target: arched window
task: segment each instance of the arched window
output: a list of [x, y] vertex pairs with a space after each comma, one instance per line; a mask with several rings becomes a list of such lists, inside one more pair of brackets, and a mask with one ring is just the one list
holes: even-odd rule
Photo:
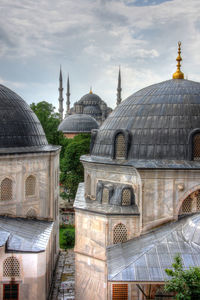
[[8, 178], [6, 178], [2, 180], [1, 185], [1, 200], [4, 201], [8, 200], [12, 200], [12, 180]]
[[184, 200], [180, 209], [179, 214], [180, 215], [188, 214], [198, 212], [200, 211], [200, 190], [194, 192], [190, 195]]
[[122, 243], [127, 241], [127, 230], [125, 225], [121, 223], [117, 224], [114, 228], [113, 235], [113, 244]]
[[126, 159], [126, 149], [125, 138], [123, 134], [121, 133], [120, 133], [116, 135], [115, 142], [115, 146], [114, 144], [115, 150], [115, 159]]
[[87, 195], [91, 195], [91, 178], [89, 174], [87, 176], [86, 183], [86, 187]]
[[193, 153], [193, 160], [200, 160], [200, 133], [196, 133], [195, 135], [194, 133], [192, 145]]
[[108, 204], [109, 202], [109, 189], [105, 187], [103, 189], [102, 199], [102, 203]]
[[122, 195], [122, 205], [127, 206], [131, 205], [131, 190], [127, 188], [125, 188], [124, 190], [123, 188]]
[[20, 277], [20, 264], [17, 258], [13, 257], [10, 257], [6, 258], [3, 264], [3, 277]]
[[27, 212], [26, 216], [30, 218], [36, 218], [37, 216], [37, 214], [35, 210], [36, 209], [30, 208]]
[[31, 175], [27, 177], [25, 184], [25, 195], [28, 196], [34, 196], [35, 194], [36, 184], [36, 180], [35, 176]]

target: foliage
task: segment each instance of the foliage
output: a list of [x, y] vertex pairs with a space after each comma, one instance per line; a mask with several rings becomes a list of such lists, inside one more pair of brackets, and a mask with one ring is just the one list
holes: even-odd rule
[[57, 145], [61, 145], [65, 144], [65, 140], [62, 132], [58, 131], [57, 129], [60, 123], [59, 114], [55, 112], [55, 107], [51, 104], [45, 101], [44, 101], [37, 103], [38, 104], [32, 103], [30, 106], [31, 108], [37, 116], [44, 130], [47, 140], [49, 144]]
[[67, 199], [70, 200], [75, 198], [75, 195], [77, 190], [78, 184], [84, 180], [84, 170], [81, 162], [80, 161], [80, 156], [84, 154], [88, 154], [89, 153], [90, 143], [90, 134], [79, 134], [69, 141], [65, 149], [64, 156], [60, 163], [61, 173], [60, 179], [65, 188], [66, 193], [62, 196]]
[[71, 225], [63, 225], [65, 226], [60, 226], [60, 248], [65, 249], [74, 247], [75, 239], [75, 227]]
[[174, 259], [174, 264], [173, 262], [172, 267], [174, 269], [166, 269], [165, 271], [168, 276], [173, 277], [168, 281], [166, 282], [165, 286], [165, 290], [169, 292], [175, 292], [175, 299], [179, 300], [183, 299], [185, 300], [200, 299], [200, 268], [198, 267], [191, 267], [188, 269], [184, 270], [182, 260], [179, 254]]

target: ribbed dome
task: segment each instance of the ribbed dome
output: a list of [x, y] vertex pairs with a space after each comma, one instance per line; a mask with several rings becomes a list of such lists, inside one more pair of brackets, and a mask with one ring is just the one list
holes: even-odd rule
[[43, 129], [37, 117], [26, 102], [22, 98], [12, 91], [6, 87], [0, 84], [0, 148], [30, 147], [48, 145]]
[[98, 128], [98, 124], [95, 119], [88, 115], [82, 114], [75, 114], [73, 115], [67, 116], [60, 124], [58, 128], [58, 130], [63, 132], [64, 133], [77, 133], [86, 132], [90, 133], [92, 129], [96, 129]]
[[122, 130], [129, 133], [129, 142], [128, 159], [153, 159], [188, 160], [189, 136], [192, 130], [200, 128], [200, 83], [187, 80], [175, 79], [177, 80], [170, 80], [149, 86], [135, 93], [122, 102], [108, 117], [100, 128], [96, 137], [91, 155], [107, 157], [112, 157], [113, 153], [113, 141], [117, 131]]
[[92, 102], [99, 103], [99, 105], [102, 101], [101, 98], [97, 95], [93, 93], [89, 93], [85, 95], [81, 97], [81, 98], [78, 102], [78, 103], [82, 103], [86, 104], [87, 100], [88, 101], [90, 102], [90, 100], [92, 104]]
[[83, 114], [100, 115], [101, 115], [101, 111], [98, 106], [85, 106], [83, 110]]

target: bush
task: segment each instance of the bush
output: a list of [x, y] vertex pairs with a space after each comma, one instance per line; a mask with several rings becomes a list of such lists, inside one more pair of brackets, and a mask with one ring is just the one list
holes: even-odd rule
[[73, 248], [74, 247], [75, 239], [75, 227], [72, 225], [61, 225], [60, 228], [60, 248], [65, 249], [69, 248]]

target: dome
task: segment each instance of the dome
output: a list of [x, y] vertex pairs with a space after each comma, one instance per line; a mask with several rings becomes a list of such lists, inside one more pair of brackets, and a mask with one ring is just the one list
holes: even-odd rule
[[100, 104], [102, 101], [102, 99], [97, 95], [93, 93], [89, 93], [81, 97], [81, 99], [77, 102], [80, 103], [87, 104], [88, 101], [88, 104], [92, 104], [96, 103]]
[[4, 86], [0, 84], [0, 148], [12, 148], [42, 146], [48, 145], [43, 129], [37, 117], [26, 102], [19, 96], [11, 90]]
[[98, 106], [85, 106], [83, 110], [83, 114], [100, 115], [101, 115], [101, 111]]
[[95, 119], [88, 115], [82, 114], [75, 114], [67, 117], [61, 122], [58, 128], [58, 130], [63, 132], [64, 133], [80, 133], [85, 132], [90, 133], [92, 129], [96, 129], [98, 128], [98, 124]]
[[200, 83], [182, 79], [173, 79], [149, 86], [135, 93], [122, 102], [108, 117], [102, 125], [94, 139], [92, 155], [113, 158], [114, 143], [117, 132], [123, 132], [127, 137], [127, 159], [142, 159], [149, 160], [153, 159], [160, 160], [189, 160], [189, 143], [191, 133], [200, 128]]

